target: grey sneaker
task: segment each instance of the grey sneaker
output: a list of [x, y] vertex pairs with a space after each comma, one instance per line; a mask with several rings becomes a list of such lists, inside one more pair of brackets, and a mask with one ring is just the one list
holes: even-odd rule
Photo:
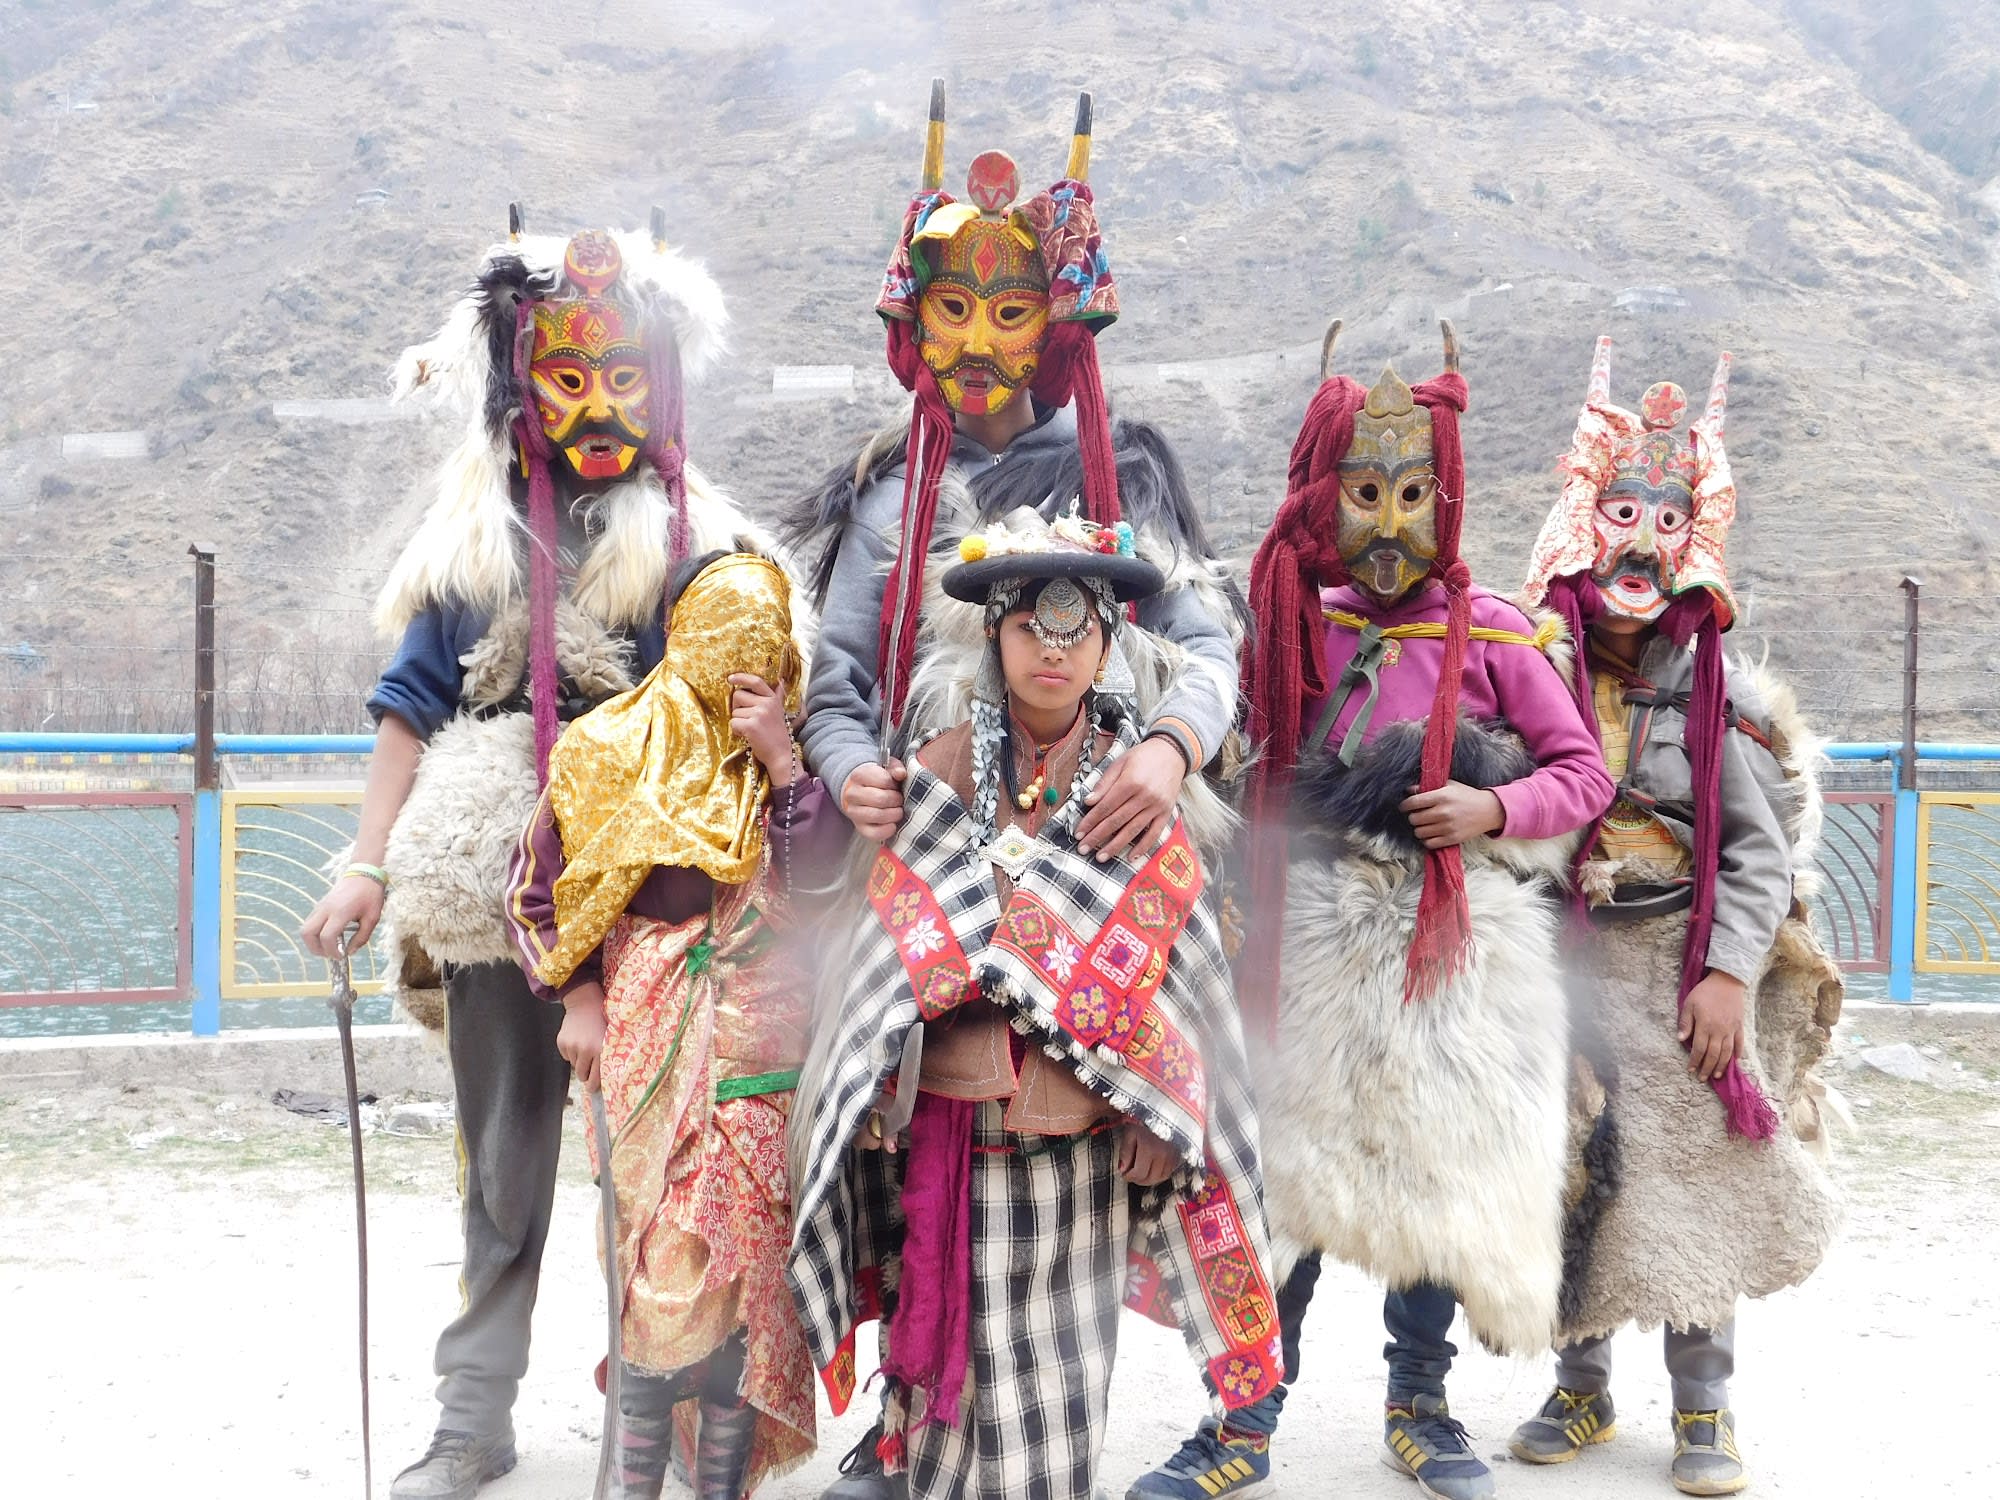
[[471, 1500], [481, 1485], [510, 1472], [518, 1463], [513, 1434], [510, 1428], [488, 1435], [443, 1429], [436, 1431], [426, 1456], [400, 1473], [392, 1484], [391, 1500]]
[[879, 1420], [843, 1458], [839, 1465], [840, 1478], [822, 1492], [820, 1500], [909, 1500], [908, 1473], [886, 1474], [876, 1450], [884, 1431]]
[[1384, 1464], [1416, 1481], [1420, 1493], [1435, 1500], [1492, 1500], [1498, 1489], [1488, 1467], [1474, 1455], [1463, 1426], [1449, 1415], [1445, 1398], [1421, 1393], [1407, 1403], [1390, 1402], [1386, 1410]]
[[1726, 1408], [1712, 1411], [1673, 1411], [1675, 1449], [1671, 1470], [1672, 1482], [1681, 1493], [1696, 1496], [1724, 1496], [1738, 1493], [1747, 1488], [1751, 1480], [1735, 1441], [1733, 1412]]
[[1545, 1465], [1566, 1463], [1576, 1458], [1584, 1446], [1609, 1442], [1616, 1434], [1614, 1405], [1608, 1393], [1581, 1393], [1557, 1386], [1538, 1413], [1518, 1427], [1508, 1446], [1515, 1457], [1529, 1463]]

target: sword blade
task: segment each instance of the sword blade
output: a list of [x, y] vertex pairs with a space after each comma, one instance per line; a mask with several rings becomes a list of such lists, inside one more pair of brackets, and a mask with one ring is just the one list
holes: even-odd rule
[[599, 1468], [594, 1492], [595, 1500], [610, 1500], [612, 1470], [622, 1447], [621, 1397], [622, 1393], [622, 1315], [623, 1295], [618, 1261], [617, 1210], [611, 1167], [611, 1138], [601, 1089], [593, 1087], [587, 1091], [598, 1148], [598, 1179], [607, 1303], [607, 1367]]

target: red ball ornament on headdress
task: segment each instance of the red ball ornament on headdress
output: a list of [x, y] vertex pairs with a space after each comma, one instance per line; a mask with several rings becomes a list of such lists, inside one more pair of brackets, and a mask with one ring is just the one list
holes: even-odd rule
[[975, 157], [967, 171], [967, 197], [983, 214], [996, 216], [1004, 213], [1018, 196], [1020, 179], [1017, 166], [1009, 155], [999, 150], [989, 150]]
[[623, 271], [622, 255], [611, 235], [599, 230], [587, 230], [574, 235], [567, 246], [564, 261], [564, 276], [569, 283], [587, 296], [599, 296], [617, 282]]

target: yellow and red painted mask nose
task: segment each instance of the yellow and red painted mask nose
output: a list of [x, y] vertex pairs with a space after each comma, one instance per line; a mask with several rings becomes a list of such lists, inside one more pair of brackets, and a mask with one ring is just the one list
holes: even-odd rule
[[615, 479], [631, 472], [649, 433], [647, 410], [650, 393], [650, 372], [644, 348], [628, 329], [624, 312], [617, 305], [593, 296], [577, 300], [537, 305], [534, 312], [534, 338], [529, 367], [538, 417], [551, 445], [577, 477], [585, 480]]

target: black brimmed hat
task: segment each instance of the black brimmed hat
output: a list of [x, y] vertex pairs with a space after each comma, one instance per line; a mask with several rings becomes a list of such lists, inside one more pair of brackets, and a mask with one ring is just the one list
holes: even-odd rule
[[960, 562], [942, 575], [941, 588], [953, 599], [984, 605], [994, 585], [1013, 579], [1089, 578], [1102, 580], [1121, 604], [1155, 595], [1165, 587], [1165, 576], [1157, 566], [1135, 555], [1131, 528], [1125, 523], [1103, 528], [1070, 513], [1050, 523], [1026, 507], [963, 539], [959, 547]]

